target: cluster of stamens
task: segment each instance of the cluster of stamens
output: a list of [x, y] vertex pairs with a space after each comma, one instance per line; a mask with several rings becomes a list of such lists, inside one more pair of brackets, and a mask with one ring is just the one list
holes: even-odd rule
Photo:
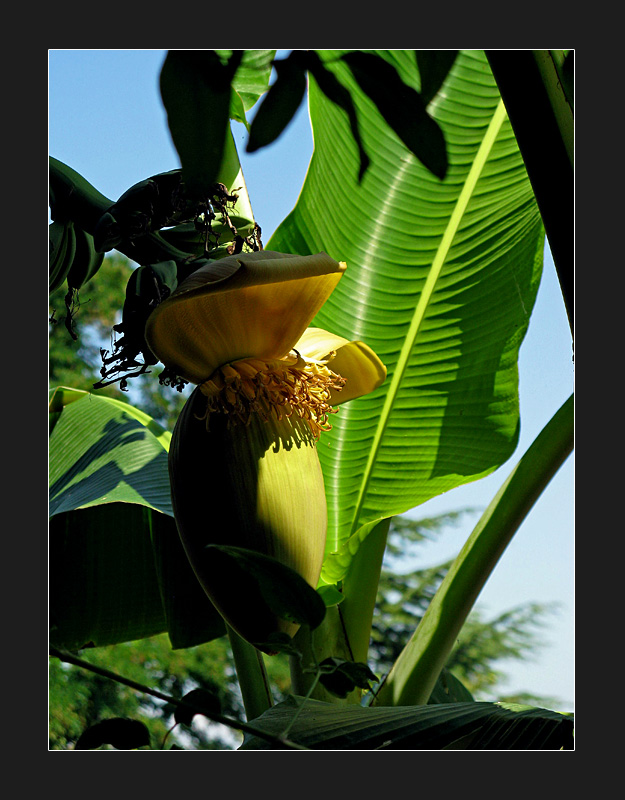
[[207, 397], [206, 426], [208, 431], [211, 413], [228, 414], [228, 424], [248, 424], [253, 413], [265, 420], [272, 418], [279, 420], [295, 414], [307, 421], [314, 435], [318, 437], [321, 431], [330, 429], [329, 415], [336, 412], [329, 402], [332, 390], [340, 392], [346, 380], [328, 368], [327, 364], [335, 354], [330, 354], [326, 361], [317, 361], [304, 358], [296, 351], [292, 351], [287, 358], [270, 360], [256, 359], [244, 359], [222, 366], [206, 381], [200, 386], [201, 392]]

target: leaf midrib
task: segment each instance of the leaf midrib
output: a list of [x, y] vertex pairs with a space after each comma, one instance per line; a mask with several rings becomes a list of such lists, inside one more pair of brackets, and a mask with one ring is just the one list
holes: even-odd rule
[[506, 116], [505, 108], [501, 99], [494, 112], [463, 186], [438, 247], [416, 307], [391, 380], [370, 449], [353, 515], [350, 536], [360, 527], [359, 522], [372, 474], [387, 424], [413, 348], [442, 269], [476, 185]]

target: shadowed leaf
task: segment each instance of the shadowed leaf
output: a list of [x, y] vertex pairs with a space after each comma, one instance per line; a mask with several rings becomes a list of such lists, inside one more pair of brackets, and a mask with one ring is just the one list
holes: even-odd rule
[[174, 718], [176, 722], [181, 724], [190, 725], [195, 715], [206, 712], [209, 716], [221, 713], [221, 704], [218, 697], [212, 692], [203, 688], [199, 688], [191, 691], [184, 695], [181, 699], [193, 706], [193, 710], [184, 706], [176, 706], [174, 713]]
[[293, 51], [289, 57], [275, 62], [275, 66], [277, 77], [260, 106], [250, 126], [250, 136], [246, 148], [248, 152], [253, 152], [275, 141], [288, 125], [302, 102], [306, 89], [306, 67], [299, 55], [299, 51]]
[[295, 571], [275, 559], [260, 553], [243, 548], [209, 544], [206, 549], [210, 554], [211, 568], [217, 571], [228, 570], [228, 562], [233, 562], [241, 569], [255, 579], [263, 599], [273, 613], [286, 620], [316, 628], [324, 618], [326, 606], [315, 590]]
[[118, 750], [133, 750], [150, 744], [150, 736], [147, 727], [140, 721], [122, 718], [114, 718], [104, 720], [88, 728], [79, 738], [75, 746], [75, 750], [88, 750], [97, 748], [103, 745], [110, 745]]
[[211, 185], [216, 181], [224, 150], [225, 139], [229, 124], [231, 101], [231, 83], [242, 58], [243, 51], [233, 51], [229, 59], [224, 63], [217, 53], [211, 50], [175, 50], [168, 52], [160, 76], [160, 90], [172, 139], [180, 158], [184, 181], [191, 196], [202, 198], [209, 194]]
[[458, 55], [458, 50], [416, 50], [416, 57], [421, 81], [420, 92], [423, 103], [427, 106], [441, 88]]
[[[573, 721], [571, 717], [544, 709], [480, 702], [456, 703], [388, 708], [370, 708], [353, 705], [344, 706], [292, 696], [286, 701], [275, 706], [254, 720], [254, 727], [278, 735], [289, 726], [289, 739], [314, 750], [433, 750], [456, 749], [546, 750], [573, 749]], [[276, 749], [274, 745], [254, 736], [247, 736], [240, 750]]]
[[387, 123], [411, 152], [434, 174], [441, 179], [445, 177], [448, 165], [444, 135], [436, 121], [427, 114], [425, 103], [417, 91], [403, 82], [395, 68], [381, 56], [361, 51], [354, 51], [343, 55], [341, 59], [348, 64], [363, 92], [372, 100]]
[[336, 77], [324, 64], [315, 51], [309, 51], [307, 59], [307, 68], [314, 78], [321, 92], [333, 103], [346, 113], [349, 123], [351, 134], [357, 146], [359, 158], [358, 181], [361, 181], [369, 165], [370, 161], [362, 142], [356, 110], [349, 91], [340, 83]]
[[320, 664], [320, 681], [327, 690], [336, 696], [344, 698], [357, 687], [368, 691], [371, 682], [376, 682], [378, 678], [365, 663], [354, 662], [335, 657], [330, 657], [323, 660]]

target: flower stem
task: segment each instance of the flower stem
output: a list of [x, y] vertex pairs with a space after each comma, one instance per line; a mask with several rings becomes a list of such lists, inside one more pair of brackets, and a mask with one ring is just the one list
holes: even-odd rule
[[368, 534], [360, 546], [351, 562], [343, 583], [343, 591], [345, 598], [339, 608], [346, 636], [349, 642], [354, 661], [367, 663], [373, 614], [378, 589], [381, 570], [391, 519], [390, 517], [380, 521]]
[[230, 626], [226, 625], [233, 655], [239, 684], [248, 721], [253, 720], [272, 707], [273, 701], [262, 653], [239, 636]]

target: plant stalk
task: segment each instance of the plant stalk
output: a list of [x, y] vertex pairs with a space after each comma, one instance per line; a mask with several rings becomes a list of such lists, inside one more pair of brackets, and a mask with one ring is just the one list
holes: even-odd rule
[[360, 703], [363, 691], [357, 688], [345, 698], [340, 698], [330, 693], [319, 683], [313, 667], [328, 657], [338, 657], [351, 661], [367, 663], [373, 613], [377, 594], [380, 574], [390, 523], [390, 518], [380, 521], [363, 540], [351, 562], [343, 583], [344, 600], [338, 605], [328, 608], [322, 624], [312, 632], [306, 627], [302, 627], [293, 641], [303, 654], [301, 661], [295, 657], [291, 658], [292, 693], [342, 705]]
[[352, 560], [343, 582], [344, 601], [338, 607], [354, 661], [367, 663], [373, 614], [377, 596], [381, 570], [391, 518], [380, 521], [365, 538]]
[[273, 700], [262, 653], [239, 636], [230, 626], [226, 624], [239, 684], [241, 691], [247, 719], [249, 721], [253, 720], [273, 706]]

